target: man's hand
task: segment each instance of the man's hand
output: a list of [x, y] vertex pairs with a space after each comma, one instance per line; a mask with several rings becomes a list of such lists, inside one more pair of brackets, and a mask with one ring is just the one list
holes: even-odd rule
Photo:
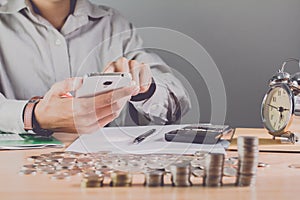
[[129, 60], [125, 58], [121, 58], [114, 62], [110, 63], [104, 70], [104, 73], [119, 72], [124, 72], [131, 73], [133, 80], [134, 81], [135, 81], [139, 88], [139, 91], [132, 95], [134, 96], [140, 93], [145, 93], [149, 90], [152, 80], [152, 74], [150, 68], [150, 66], [143, 63], [140, 63], [134, 60]]
[[41, 128], [52, 130], [56, 132], [83, 133], [90, 133], [95, 131], [114, 120], [120, 113], [127, 101], [129, 101], [132, 95], [136, 94], [139, 89], [137, 86], [128, 87], [101, 94], [97, 96], [89, 98], [63, 98], [64, 95], [81, 87], [82, 83], [82, 78], [73, 78], [54, 84], [41, 101], [36, 105], [35, 114], [36, 118]]

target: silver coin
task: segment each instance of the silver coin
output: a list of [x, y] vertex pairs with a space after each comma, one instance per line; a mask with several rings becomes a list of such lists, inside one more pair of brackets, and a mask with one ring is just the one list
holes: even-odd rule
[[23, 165], [21, 169], [24, 170], [35, 170], [37, 167], [37, 165], [30, 164], [28, 165]]
[[36, 170], [28, 169], [24, 170], [20, 170], [19, 172], [19, 175], [36, 175]]
[[58, 151], [54, 152], [51, 152], [52, 155], [57, 156], [64, 156], [65, 154], [65, 152], [63, 151]]
[[41, 172], [44, 174], [55, 174], [57, 171], [56, 170], [52, 168], [47, 168], [49, 169], [45, 169]]
[[110, 186], [117, 187], [122, 187], [131, 186], [132, 184], [132, 175], [130, 173], [126, 172], [119, 171], [115, 171], [111, 173], [111, 179]]
[[42, 160], [45, 158], [41, 156], [31, 156], [26, 159], [29, 161]]
[[103, 185], [104, 177], [102, 176], [87, 176], [89, 177], [84, 177], [81, 181], [81, 187], [88, 188], [102, 187]]
[[66, 180], [70, 179], [70, 178], [69, 174], [63, 173], [56, 173], [58, 174], [54, 174], [51, 178], [54, 180]]
[[195, 177], [203, 177], [204, 175], [204, 170], [202, 169], [194, 169], [193, 168], [192, 173]]
[[300, 164], [292, 164], [287, 167], [291, 168], [300, 169]]
[[235, 177], [237, 173], [237, 169], [236, 169], [232, 167], [224, 167], [223, 171], [223, 175], [226, 176], [231, 177]]
[[270, 165], [267, 163], [262, 162], [258, 162], [258, 165], [257, 166], [261, 168], [269, 167]]

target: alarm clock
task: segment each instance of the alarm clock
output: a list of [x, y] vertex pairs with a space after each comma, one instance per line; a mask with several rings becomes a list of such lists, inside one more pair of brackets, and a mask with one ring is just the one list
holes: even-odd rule
[[297, 62], [300, 70], [300, 63], [298, 59], [290, 58], [284, 62], [280, 70], [273, 76], [269, 82], [269, 88], [263, 99], [261, 107], [261, 116], [264, 127], [267, 129], [268, 133], [272, 135], [274, 139], [277, 137], [283, 137], [287, 138], [290, 142], [294, 143], [299, 140], [292, 129], [291, 131], [291, 126], [295, 117], [300, 116], [300, 72], [297, 73], [291, 76], [289, 73], [285, 72], [285, 67], [288, 62]]

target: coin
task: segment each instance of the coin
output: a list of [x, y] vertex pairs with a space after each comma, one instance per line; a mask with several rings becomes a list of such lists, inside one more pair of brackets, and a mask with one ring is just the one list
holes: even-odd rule
[[36, 165], [30, 164], [28, 165], [23, 165], [22, 170], [34, 170], [38, 167]]
[[41, 156], [40, 156], [31, 156], [26, 159], [29, 161], [41, 160], [45, 158]]
[[163, 186], [164, 184], [164, 172], [160, 171], [156, 171], [158, 170], [154, 171], [151, 171], [143, 173], [145, 174], [145, 180], [144, 185], [148, 187], [156, 187]]
[[19, 175], [35, 175], [36, 174], [36, 170], [30, 169], [24, 169], [26, 170], [21, 170], [19, 171]]
[[95, 175], [96, 176], [87, 176], [83, 178], [82, 177], [81, 183], [81, 187], [88, 188], [102, 187], [103, 185], [104, 178], [103, 176], [99, 176]]
[[56, 173], [58, 174], [54, 174], [51, 178], [54, 180], [66, 180], [70, 179], [70, 178], [69, 174], [63, 173]]
[[224, 167], [223, 171], [223, 175], [226, 176], [231, 177], [235, 177], [237, 173], [237, 170], [235, 168], [231, 167]]
[[245, 137], [238, 137], [238, 160], [239, 158], [236, 182], [237, 187], [238, 186], [253, 186], [255, 183], [256, 178], [257, 166], [259, 165], [258, 160], [258, 153], [259, 151], [258, 146], [259, 142], [257, 137], [253, 137], [247, 136]]
[[289, 165], [289, 168], [293, 168], [300, 169], [300, 164], [293, 164]]
[[185, 187], [192, 186], [192, 184], [190, 180], [191, 172], [191, 167], [190, 162], [183, 162], [181, 163], [175, 163], [170, 166], [171, 177], [172, 185], [178, 187]]
[[130, 173], [126, 172], [119, 171], [115, 171], [111, 173], [111, 179], [110, 186], [117, 187], [131, 186], [132, 184], [132, 175]]
[[258, 162], [258, 167], [265, 168], [265, 167], [269, 167], [270, 165], [267, 163], [262, 162]]
[[217, 187], [222, 186], [223, 171], [224, 163], [224, 154], [212, 153], [210, 154], [208, 154], [205, 159], [205, 163], [203, 179], [203, 184], [204, 186], [213, 187]]
[[196, 177], [203, 177], [204, 175], [204, 170], [199, 168], [198, 169], [194, 169], [192, 170], [192, 174]]

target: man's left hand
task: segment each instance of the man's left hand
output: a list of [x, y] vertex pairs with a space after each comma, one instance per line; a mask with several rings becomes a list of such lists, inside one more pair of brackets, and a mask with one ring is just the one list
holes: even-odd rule
[[152, 80], [152, 74], [150, 68], [150, 66], [143, 63], [139, 63], [138, 61], [133, 60], [129, 60], [123, 57], [116, 61], [111, 63], [104, 69], [104, 73], [120, 72], [124, 72], [132, 74], [132, 78], [140, 89], [136, 94], [133, 94], [133, 96], [137, 95], [141, 93], [145, 93], [149, 90]]

